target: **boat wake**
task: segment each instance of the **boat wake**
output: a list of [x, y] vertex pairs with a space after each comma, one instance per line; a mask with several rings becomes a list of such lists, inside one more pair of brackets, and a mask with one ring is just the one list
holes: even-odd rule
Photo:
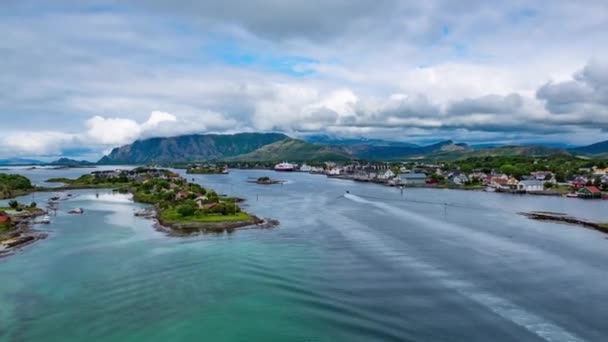
[[[524, 328], [534, 334], [549, 342], [566, 341], [576, 342], [583, 340], [550, 321], [506, 299], [488, 291], [441, 268], [410, 255], [403, 254], [403, 251], [389, 246], [390, 239], [382, 239], [379, 235], [383, 234], [376, 231], [372, 232], [367, 231], [367, 227], [349, 219], [348, 231], [343, 234], [364, 242], [377, 253], [385, 254], [387, 260], [394, 260], [400, 265], [408, 265], [408, 267], [415, 267], [417, 271], [436, 280], [444, 286], [454, 290], [473, 301], [487, 308], [496, 314]], [[373, 201], [348, 193], [343, 197], [358, 203], [374, 206], [380, 209], [399, 215], [407, 215], [409, 219], [414, 219], [429, 224], [444, 224], [443, 223], [385, 203]], [[359, 228], [354, 233], [352, 228]]]

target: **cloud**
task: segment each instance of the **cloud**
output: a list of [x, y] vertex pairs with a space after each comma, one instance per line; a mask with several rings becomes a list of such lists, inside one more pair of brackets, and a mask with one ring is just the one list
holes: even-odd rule
[[[488, 3], [471, 0], [458, 2], [439, 0], [419, 2], [396, 1], [332, 0], [323, 2], [266, 0], [209, 2], [205, 1], [134, 0], [130, 1], [98, 0], [93, 3], [73, 0], [59, 0], [41, 7], [38, 0], [7, 1], [0, 16], [0, 51], [3, 57], [0, 81], [0, 117], [21, 120], [3, 120], [2, 137], [15, 136], [21, 153], [55, 153], [65, 148], [86, 146], [100, 153], [110, 147], [146, 137], [193, 133], [279, 130], [291, 134], [318, 131], [341, 135], [358, 134], [413, 141], [432, 137], [462, 139], [499, 139], [500, 132], [509, 139], [541, 139], [546, 134], [563, 134], [562, 140], [596, 139], [607, 126], [606, 65], [608, 46], [603, 43], [608, 32], [608, 6], [605, 1], [588, 0], [580, 2], [557, 1]], [[39, 142], [25, 142], [24, 134]]]
[[47, 155], [60, 155], [64, 146], [75, 145], [77, 139], [75, 135], [60, 132], [48, 131], [23, 131], [21, 132], [13, 132], [0, 138], [0, 155], [5, 156], [32, 155], [32, 156]]
[[86, 121], [88, 129], [84, 138], [94, 144], [105, 145], [121, 145], [130, 143], [144, 135], [154, 135], [155, 131], [165, 123], [170, 122], [177, 122], [176, 116], [169, 113], [157, 111], [153, 111], [150, 115], [147, 121], [140, 124], [134, 120], [122, 118], [105, 118], [100, 116], [96, 116]]
[[449, 114], [458, 115], [479, 113], [494, 114], [513, 114], [520, 110], [523, 104], [523, 101], [520, 95], [514, 93], [506, 96], [494, 95], [487, 95], [477, 98], [469, 99], [465, 99], [452, 103], [447, 110]]
[[555, 123], [576, 125], [600, 128], [604, 130], [608, 131], [608, 64], [592, 61], [586, 65], [583, 69], [573, 75], [572, 79], [560, 82], [549, 82], [538, 89], [536, 96], [538, 99], [544, 101], [546, 110], [555, 115], [552, 119]]

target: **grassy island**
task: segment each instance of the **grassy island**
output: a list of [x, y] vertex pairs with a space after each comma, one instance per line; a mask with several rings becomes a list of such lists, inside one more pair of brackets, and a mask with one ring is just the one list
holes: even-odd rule
[[186, 168], [186, 173], [189, 174], [228, 174], [229, 172], [226, 166], [224, 166], [213, 164], [196, 164], [192, 165], [188, 165]]
[[27, 194], [36, 189], [31, 183], [29, 179], [25, 177], [20, 175], [8, 174], [0, 173], [0, 199], [4, 199], [11, 198]]
[[82, 176], [77, 179], [51, 179], [47, 181], [66, 183], [66, 188], [72, 189], [79, 188], [110, 188], [132, 193], [135, 201], [154, 205], [156, 212], [155, 216], [162, 225], [182, 232], [203, 231], [218, 231], [231, 230], [239, 227], [263, 223], [263, 221], [242, 211], [235, 198], [225, 197], [220, 196], [215, 192], [194, 183], [190, 183], [179, 175], [168, 170], [142, 167], [131, 170], [98, 171]]

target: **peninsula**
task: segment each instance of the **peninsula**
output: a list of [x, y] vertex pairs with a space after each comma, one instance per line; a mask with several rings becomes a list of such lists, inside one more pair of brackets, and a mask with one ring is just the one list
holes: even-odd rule
[[178, 174], [166, 169], [141, 167], [131, 170], [96, 171], [76, 179], [58, 178], [47, 181], [65, 183], [65, 186], [57, 189], [98, 188], [107, 188], [132, 194], [134, 201], [154, 205], [154, 216], [162, 227], [169, 228], [170, 233], [181, 235], [197, 232], [216, 232], [231, 231], [238, 228], [254, 226], [264, 228], [276, 225], [276, 220], [262, 219], [242, 211], [237, 203], [238, 199], [230, 197], [219, 196], [215, 191], [207, 189], [195, 183], [190, 183]]

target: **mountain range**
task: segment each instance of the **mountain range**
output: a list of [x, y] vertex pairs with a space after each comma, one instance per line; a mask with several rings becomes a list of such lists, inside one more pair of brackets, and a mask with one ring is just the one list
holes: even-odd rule
[[286, 135], [278, 133], [240, 133], [232, 135], [207, 134], [203, 135], [187, 135], [174, 137], [139, 140], [131, 144], [116, 148], [100, 160], [98, 164], [133, 164], [173, 162], [187, 162], [211, 160], [220, 161], [286, 161], [301, 162], [320, 161], [375, 160], [425, 159], [444, 160], [465, 158], [475, 156], [505, 156], [509, 155], [540, 156], [560, 154], [569, 155], [602, 156], [608, 153], [608, 141], [587, 146], [568, 149], [560, 147], [533, 145], [515, 146], [471, 146], [449, 140], [422, 146], [414, 144], [375, 139], [355, 138], [341, 139], [322, 135], [308, 136], [304, 140], [291, 138]]

